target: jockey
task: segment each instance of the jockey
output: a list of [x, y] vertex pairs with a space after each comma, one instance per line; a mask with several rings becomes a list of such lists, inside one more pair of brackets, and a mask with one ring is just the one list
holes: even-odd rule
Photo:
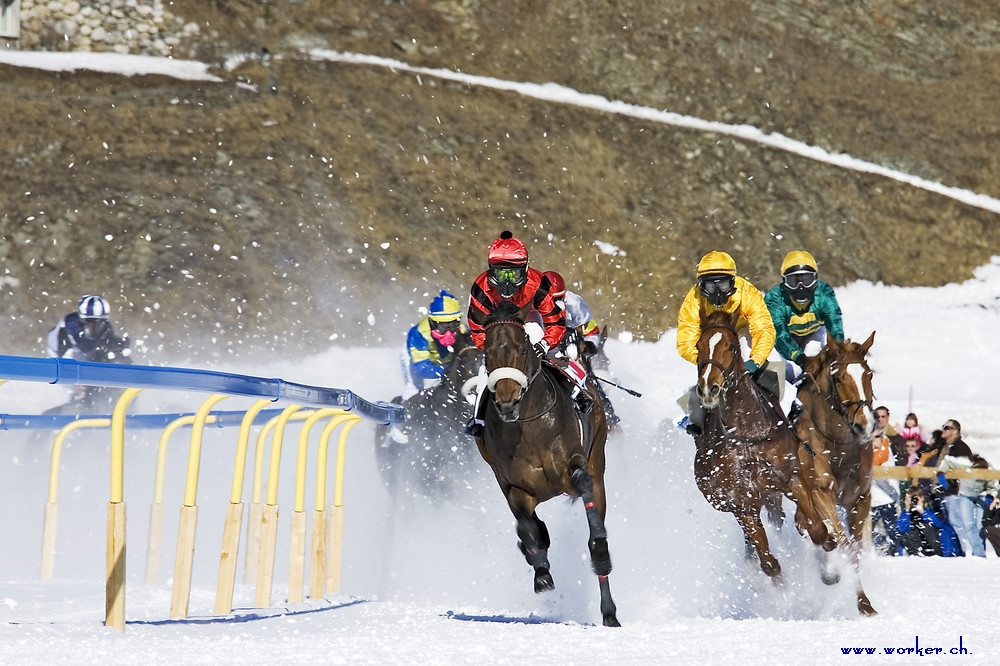
[[461, 321], [461, 306], [457, 298], [445, 290], [441, 290], [438, 296], [432, 300], [428, 309], [429, 314], [410, 329], [407, 336], [407, 355], [404, 372], [408, 396], [425, 389], [425, 384], [436, 383], [444, 374], [454, 359], [455, 351], [471, 343], [468, 330]]
[[[528, 266], [528, 254], [526, 246], [509, 231], [504, 231], [491, 245], [488, 254], [488, 269], [478, 276], [472, 286], [468, 315], [469, 327], [474, 344], [480, 349], [484, 348], [486, 334], [484, 326], [488, 318], [499, 303], [509, 301], [520, 307], [530, 304], [540, 318], [543, 331], [542, 339], [533, 344], [533, 348], [537, 356], [544, 359], [550, 350], [558, 348], [566, 332], [566, 320], [562, 309], [557, 306], [552, 294], [550, 280], [541, 272]], [[474, 416], [467, 425], [466, 432], [473, 436], [481, 436], [483, 429], [481, 409], [484, 390], [477, 392], [477, 399]], [[585, 376], [576, 378], [573, 393], [579, 409], [586, 412], [592, 407], [592, 399], [587, 390], [580, 388], [580, 383], [585, 380]]]
[[792, 251], [787, 254], [781, 266], [782, 281], [769, 290], [765, 296], [765, 302], [770, 313], [776, 330], [775, 348], [786, 361], [786, 380], [796, 386], [801, 379], [802, 371], [798, 364], [803, 356], [814, 356], [825, 346], [828, 334], [840, 343], [844, 340], [844, 334], [841, 310], [833, 289], [826, 283], [817, 279], [817, 265], [812, 255], [805, 251]]
[[[578, 358], [583, 361], [585, 370], [594, 376], [594, 383], [605, 411], [608, 425], [613, 427], [620, 422], [611, 403], [598, 380], [593, 365], [593, 358], [601, 352], [603, 345], [601, 331], [588, 306], [582, 297], [574, 292], [566, 290], [564, 280], [560, 274], [554, 271], [548, 271], [544, 274], [550, 281], [552, 293], [557, 305], [564, 310], [566, 319], [566, 333], [555, 354], [567, 357], [572, 362]], [[602, 355], [598, 361], [607, 364], [607, 358]]]
[[[701, 311], [708, 313], [718, 310], [729, 312], [739, 311], [738, 328], [742, 338], [749, 336], [750, 355], [744, 365], [757, 383], [773, 394], [778, 395], [779, 382], [773, 371], [767, 369], [767, 358], [774, 346], [775, 330], [761, 292], [748, 281], [736, 275], [735, 261], [728, 253], [713, 250], [703, 257], [697, 267], [697, 284], [689, 290], [679, 310], [676, 344], [679, 354], [687, 361], [698, 364], [697, 343], [701, 335]], [[688, 415], [678, 424], [690, 434], [699, 435], [703, 430], [705, 413], [693, 388], [679, 402]]]

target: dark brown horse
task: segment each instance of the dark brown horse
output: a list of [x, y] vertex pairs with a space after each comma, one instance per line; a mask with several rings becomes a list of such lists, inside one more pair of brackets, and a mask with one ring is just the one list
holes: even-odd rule
[[492, 469], [517, 523], [519, 546], [527, 561], [534, 569], [534, 588], [536, 593], [554, 589], [547, 553], [550, 543], [547, 527], [536, 515], [537, 504], [564, 494], [582, 498], [589, 526], [589, 547], [593, 569], [598, 576], [601, 596], [600, 605], [604, 626], [619, 626], [608, 580], [611, 567], [605, 526], [606, 498], [604, 482], [607, 429], [604, 413], [598, 400], [589, 415], [579, 416], [564, 379], [558, 371], [536, 357], [524, 327], [528, 305], [522, 310], [509, 303], [501, 303], [487, 320], [484, 350], [488, 374], [484, 434], [476, 440], [482, 456]]
[[733, 513], [743, 530], [748, 554], [755, 553], [762, 569], [776, 585], [783, 582], [780, 565], [770, 550], [760, 515], [763, 507], [774, 517], [780, 512], [780, 495], [784, 495], [796, 502], [796, 527], [827, 551], [837, 546], [824, 523], [837, 520], [831, 496], [827, 504], [832, 516], [820, 513], [814, 501], [814, 489], [807, 468], [803, 469], [799, 456], [801, 442], [789, 426], [775, 398], [755, 384], [745, 367], [736, 326], [738, 314], [718, 311], [708, 315], [702, 312], [701, 333], [698, 343], [698, 398], [707, 412], [703, 434], [696, 438], [695, 476], [697, 485], [710, 504], [719, 511]]
[[[799, 437], [810, 445], [816, 455], [813, 459], [814, 475], [818, 489], [832, 492], [837, 504], [846, 510], [849, 533], [851, 563], [857, 573], [858, 555], [871, 505], [870, 493], [873, 461], [872, 438], [875, 422], [872, 406], [872, 371], [865, 360], [874, 340], [873, 334], [861, 345], [846, 339], [842, 344], [829, 337], [827, 344], [817, 356], [805, 359], [803, 381], [798, 390], [798, 397], [805, 410], [795, 427]], [[860, 612], [869, 615], [876, 613], [857, 579], [857, 605]]]

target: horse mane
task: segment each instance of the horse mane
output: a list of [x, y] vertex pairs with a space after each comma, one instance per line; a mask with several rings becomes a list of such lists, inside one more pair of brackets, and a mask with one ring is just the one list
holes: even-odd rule
[[807, 357], [802, 367], [805, 372], [813, 377], [818, 377], [823, 368], [839, 363], [845, 364], [860, 359], [864, 359], [867, 351], [862, 344], [846, 339], [842, 342], [837, 342], [831, 338], [819, 353], [812, 357]]
[[735, 332], [738, 315], [736, 311], [730, 313], [723, 310], [716, 310], [708, 314], [703, 308], [700, 313], [702, 329], [709, 327], [722, 327], [731, 329]]
[[488, 317], [485, 323], [489, 324], [500, 321], [524, 321], [525, 314], [522, 313], [522, 309], [511, 301], [501, 301]]

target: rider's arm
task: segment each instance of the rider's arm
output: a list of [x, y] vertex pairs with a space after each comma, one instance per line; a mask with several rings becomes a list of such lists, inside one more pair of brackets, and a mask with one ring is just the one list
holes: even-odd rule
[[488, 316], [492, 312], [494, 305], [492, 300], [487, 292], [488, 285], [487, 280], [487, 273], [483, 272], [474, 282], [471, 288], [470, 301], [467, 318], [472, 339], [477, 348], [483, 349], [485, 340], [485, 332], [484, 325]]
[[701, 333], [700, 309], [701, 305], [698, 287], [694, 286], [687, 294], [678, 312], [678, 320], [676, 346], [681, 357], [690, 362], [696, 364], [698, 360], [697, 343]]
[[407, 346], [413, 374], [425, 379], [432, 379], [442, 376], [442, 368], [432, 361], [429, 342], [422, 333], [419, 324], [410, 329], [407, 338]]
[[536, 289], [533, 298], [533, 307], [541, 316], [545, 328], [544, 339], [548, 344], [550, 350], [558, 348], [563, 339], [566, 329], [566, 322], [564, 310], [559, 307], [547, 289]]
[[836, 341], [841, 342], [844, 340], [844, 333], [841, 310], [833, 289], [827, 283], [820, 281], [817, 286], [817, 290], [814, 299], [818, 309], [820, 309], [827, 331]]
[[782, 357], [789, 360], [795, 360], [802, 352], [798, 345], [792, 339], [787, 323], [792, 315], [791, 309], [785, 301], [785, 297], [780, 284], [767, 292], [764, 298], [766, 306], [771, 316], [773, 325], [775, 329], [775, 347]]
[[766, 361], [775, 344], [775, 328], [763, 297], [759, 290], [747, 281], [737, 277], [737, 283], [741, 298], [740, 304], [742, 316], [747, 320], [751, 339], [750, 360], [754, 361], [758, 366], [762, 366]]

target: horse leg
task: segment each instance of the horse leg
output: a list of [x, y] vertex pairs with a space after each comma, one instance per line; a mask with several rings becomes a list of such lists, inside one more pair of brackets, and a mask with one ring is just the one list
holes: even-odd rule
[[848, 513], [848, 520], [852, 542], [851, 555], [851, 563], [855, 571], [857, 578], [856, 595], [858, 611], [863, 615], [872, 616], [877, 614], [866, 594], [862, 586], [860, 576], [859, 551], [862, 546], [866, 520], [871, 508], [871, 495], [869, 490], [861, 495], [853, 508]]
[[594, 489], [596, 485], [593, 478], [583, 467], [577, 467], [571, 474], [571, 483], [583, 500], [589, 528], [589, 547], [593, 569], [599, 580], [601, 598], [600, 605], [604, 626], [616, 627], [620, 626], [616, 616], [616, 607], [611, 596], [608, 578], [612, 568], [607, 541], [607, 534], [603, 516], [595, 501]]
[[554, 589], [554, 583], [549, 570], [550, 564], [547, 557], [547, 551], [550, 545], [550, 539], [546, 526], [537, 516], [535, 510], [537, 503], [533, 497], [518, 488], [509, 487], [506, 492], [509, 505], [517, 523], [516, 531], [519, 539], [518, 545], [528, 564], [534, 568], [534, 592], [539, 593]]
[[783, 585], [784, 581], [779, 563], [770, 551], [767, 537], [758, 511], [740, 512], [734, 514], [740, 525], [748, 542], [753, 544], [763, 572], [771, 578], [773, 584], [777, 586]]
[[765, 503], [765, 507], [767, 514], [769, 523], [776, 528], [780, 530], [784, 523], [785, 515], [781, 502], [781, 495], [778, 493], [773, 493], [766, 498]]

